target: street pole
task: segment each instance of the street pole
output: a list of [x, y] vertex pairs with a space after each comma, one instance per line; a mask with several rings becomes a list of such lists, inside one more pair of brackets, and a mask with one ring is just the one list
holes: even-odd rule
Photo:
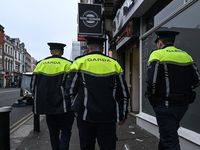
[[12, 108], [12, 106], [3, 106], [5, 107], [0, 107], [0, 150], [10, 150], [10, 120], [9, 113], [11, 112]]
[[34, 132], [40, 132], [40, 115], [36, 114], [34, 114]]

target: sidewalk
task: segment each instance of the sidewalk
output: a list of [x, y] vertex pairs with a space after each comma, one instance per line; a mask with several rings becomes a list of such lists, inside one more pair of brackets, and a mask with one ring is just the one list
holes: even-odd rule
[[[116, 147], [116, 150], [156, 150], [157, 148], [158, 142], [158, 138], [137, 126], [135, 122], [135, 117], [131, 115], [129, 115], [126, 124], [121, 126], [117, 124], [117, 135], [118, 139]], [[10, 139], [11, 146], [11, 150], [51, 150], [51, 148], [48, 129], [46, 124], [46, 120], [44, 115], [40, 115], [40, 132], [37, 133], [33, 132], [33, 117], [19, 128], [18, 130], [11, 134]], [[76, 120], [75, 120], [72, 131], [72, 136], [70, 142], [70, 150], [78, 150], [80, 149], [79, 145], [79, 141], [78, 132], [76, 124]], [[99, 150], [98, 145], [96, 149], [97, 150]]]

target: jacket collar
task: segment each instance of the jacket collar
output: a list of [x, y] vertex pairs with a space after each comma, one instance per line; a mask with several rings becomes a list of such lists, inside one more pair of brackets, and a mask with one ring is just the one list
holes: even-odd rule
[[93, 51], [89, 53], [88, 52], [88, 56], [90, 54], [100, 54], [104, 55], [102, 52], [98, 51]]
[[166, 45], [161, 49], [167, 48], [165, 47], [174, 46], [172, 44], [168, 44]]
[[75, 60], [82, 57], [93, 54], [98, 54], [106, 56], [101, 52], [99, 51], [93, 51], [89, 53], [87, 53], [87, 54], [76, 57]]

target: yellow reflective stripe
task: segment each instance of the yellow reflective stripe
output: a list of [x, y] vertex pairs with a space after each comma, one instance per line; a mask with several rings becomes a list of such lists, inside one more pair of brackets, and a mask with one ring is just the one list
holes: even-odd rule
[[43, 60], [37, 64], [37, 65], [34, 71], [36, 73], [41, 72], [47, 74], [55, 74], [65, 71], [65, 72], [69, 72], [71, 64], [72, 63], [64, 59], [56, 58], [49, 58], [51, 59], [47, 59]]
[[[81, 70], [97, 74], [106, 74], [114, 72], [121, 73], [119, 72], [123, 72], [122, 68], [121, 67], [116, 60], [112, 59], [113, 58], [106, 57], [102, 55], [96, 54], [90, 54], [92, 55], [87, 55], [78, 59], [72, 63], [71, 70]], [[103, 66], [105, 67], [102, 67]]]
[[176, 48], [172, 46], [168, 47], [167, 47], [163, 49], [153, 51], [152, 54], [151, 54], [148, 62], [152, 61], [153, 60], [159, 60], [160, 62], [167, 61], [171, 61], [179, 63], [184, 63], [193, 62], [193, 60], [190, 55], [189, 56], [186, 52]]

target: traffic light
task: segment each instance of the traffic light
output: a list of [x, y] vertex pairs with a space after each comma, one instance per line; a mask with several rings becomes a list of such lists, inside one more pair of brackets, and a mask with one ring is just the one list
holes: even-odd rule
[[8, 79], [8, 74], [5, 74], [5, 78]]

